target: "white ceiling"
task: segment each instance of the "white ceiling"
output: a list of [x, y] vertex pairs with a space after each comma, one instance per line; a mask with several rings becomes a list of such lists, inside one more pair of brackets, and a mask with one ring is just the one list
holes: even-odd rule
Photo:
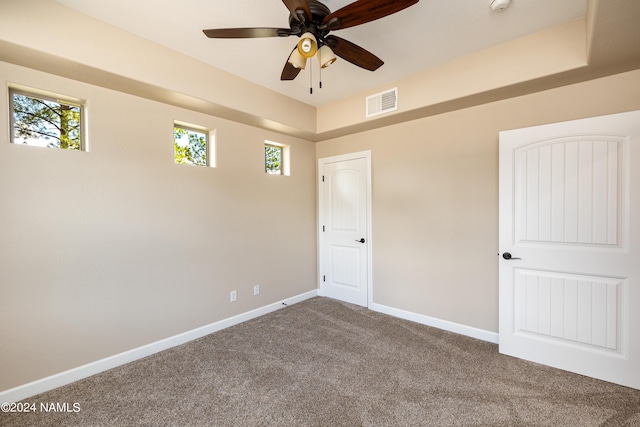
[[[211, 39], [204, 37], [202, 29], [238, 27], [267, 27], [288, 28], [288, 10], [280, 0], [55, 0], [66, 6], [234, 74], [260, 85], [315, 106], [321, 106], [358, 93], [371, 90], [459, 57], [509, 41], [546, 28], [584, 17], [588, 0], [512, 0], [510, 7], [502, 12], [491, 12], [489, 0], [424, 0], [396, 14], [359, 26], [331, 32], [370, 51], [386, 63], [374, 72], [364, 70], [340, 59], [322, 72], [323, 89], [318, 89], [318, 63], [313, 64], [313, 94], [309, 93], [310, 75], [308, 66], [294, 81], [280, 81], [280, 75], [288, 55], [299, 38]], [[352, 0], [324, 0], [324, 4], [334, 11], [349, 4]]]

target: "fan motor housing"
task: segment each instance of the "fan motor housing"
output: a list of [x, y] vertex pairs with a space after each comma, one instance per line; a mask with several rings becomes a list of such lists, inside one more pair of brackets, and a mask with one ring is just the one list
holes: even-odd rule
[[[289, 17], [289, 24], [292, 31], [296, 32], [296, 34], [300, 35], [313, 27], [319, 27], [323, 22], [324, 18], [330, 14], [331, 12], [329, 8], [321, 2], [313, 0], [309, 0], [308, 3], [312, 18], [311, 22], [300, 22], [297, 17], [291, 14]], [[311, 31], [315, 33], [316, 31]]]

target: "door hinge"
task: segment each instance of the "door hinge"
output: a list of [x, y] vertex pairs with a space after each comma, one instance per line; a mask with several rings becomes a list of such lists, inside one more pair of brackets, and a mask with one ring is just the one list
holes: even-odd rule
[[326, 181], [325, 180], [324, 174], [322, 177], [322, 182]]
[[324, 274], [323, 276], [323, 282], [327, 281], [326, 280], [326, 276]]
[[322, 231], [325, 232], [325, 227], [323, 224], [322, 229]]

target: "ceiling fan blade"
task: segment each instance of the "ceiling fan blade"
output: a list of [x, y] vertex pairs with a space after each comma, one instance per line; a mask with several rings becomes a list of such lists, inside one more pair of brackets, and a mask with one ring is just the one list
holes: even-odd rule
[[299, 10], [303, 10], [308, 23], [312, 21], [312, 16], [309, 5], [308, 0], [283, 0], [283, 2], [289, 10], [292, 16], [298, 18], [296, 11]]
[[332, 30], [346, 28], [366, 23], [393, 14], [417, 3], [420, 0], [358, 0], [326, 16], [323, 21]]
[[251, 38], [274, 37], [285, 37], [291, 35], [291, 30], [282, 28], [263, 28], [257, 27], [255, 28], [235, 28], [211, 29], [203, 30], [205, 35], [210, 38]]
[[300, 73], [301, 69], [294, 67], [290, 62], [289, 64], [288, 59], [283, 69], [281, 76], [281, 80], [294, 80], [297, 76]]
[[336, 55], [351, 63], [367, 70], [374, 71], [384, 64], [382, 60], [373, 54], [361, 47], [339, 37], [330, 35], [326, 37], [326, 42]]

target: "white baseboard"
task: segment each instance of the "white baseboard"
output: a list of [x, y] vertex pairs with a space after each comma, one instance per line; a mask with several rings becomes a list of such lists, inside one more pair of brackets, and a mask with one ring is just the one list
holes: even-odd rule
[[369, 307], [370, 310], [379, 312], [407, 320], [459, 334], [496, 344], [498, 344], [498, 333], [488, 331], [460, 324], [419, 314], [391, 307], [375, 303], [372, 303]]
[[207, 325], [146, 345], [93, 362], [7, 390], [0, 392], [0, 402], [17, 402], [24, 399], [71, 383], [96, 374], [174, 347], [269, 313], [289, 305], [309, 299], [318, 295], [318, 291], [314, 290], [278, 302]]
[[[272, 312], [289, 305], [309, 299], [319, 295], [319, 290], [314, 290], [244, 313], [143, 346], [93, 362], [1, 392], [0, 393], [0, 402], [17, 402], [27, 398], [71, 383], [168, 349]], [[373, 303], [368, 309], [396, 317], [497, 344], [499, 334], [484, 330], [403, 310], [379, 304]]]

